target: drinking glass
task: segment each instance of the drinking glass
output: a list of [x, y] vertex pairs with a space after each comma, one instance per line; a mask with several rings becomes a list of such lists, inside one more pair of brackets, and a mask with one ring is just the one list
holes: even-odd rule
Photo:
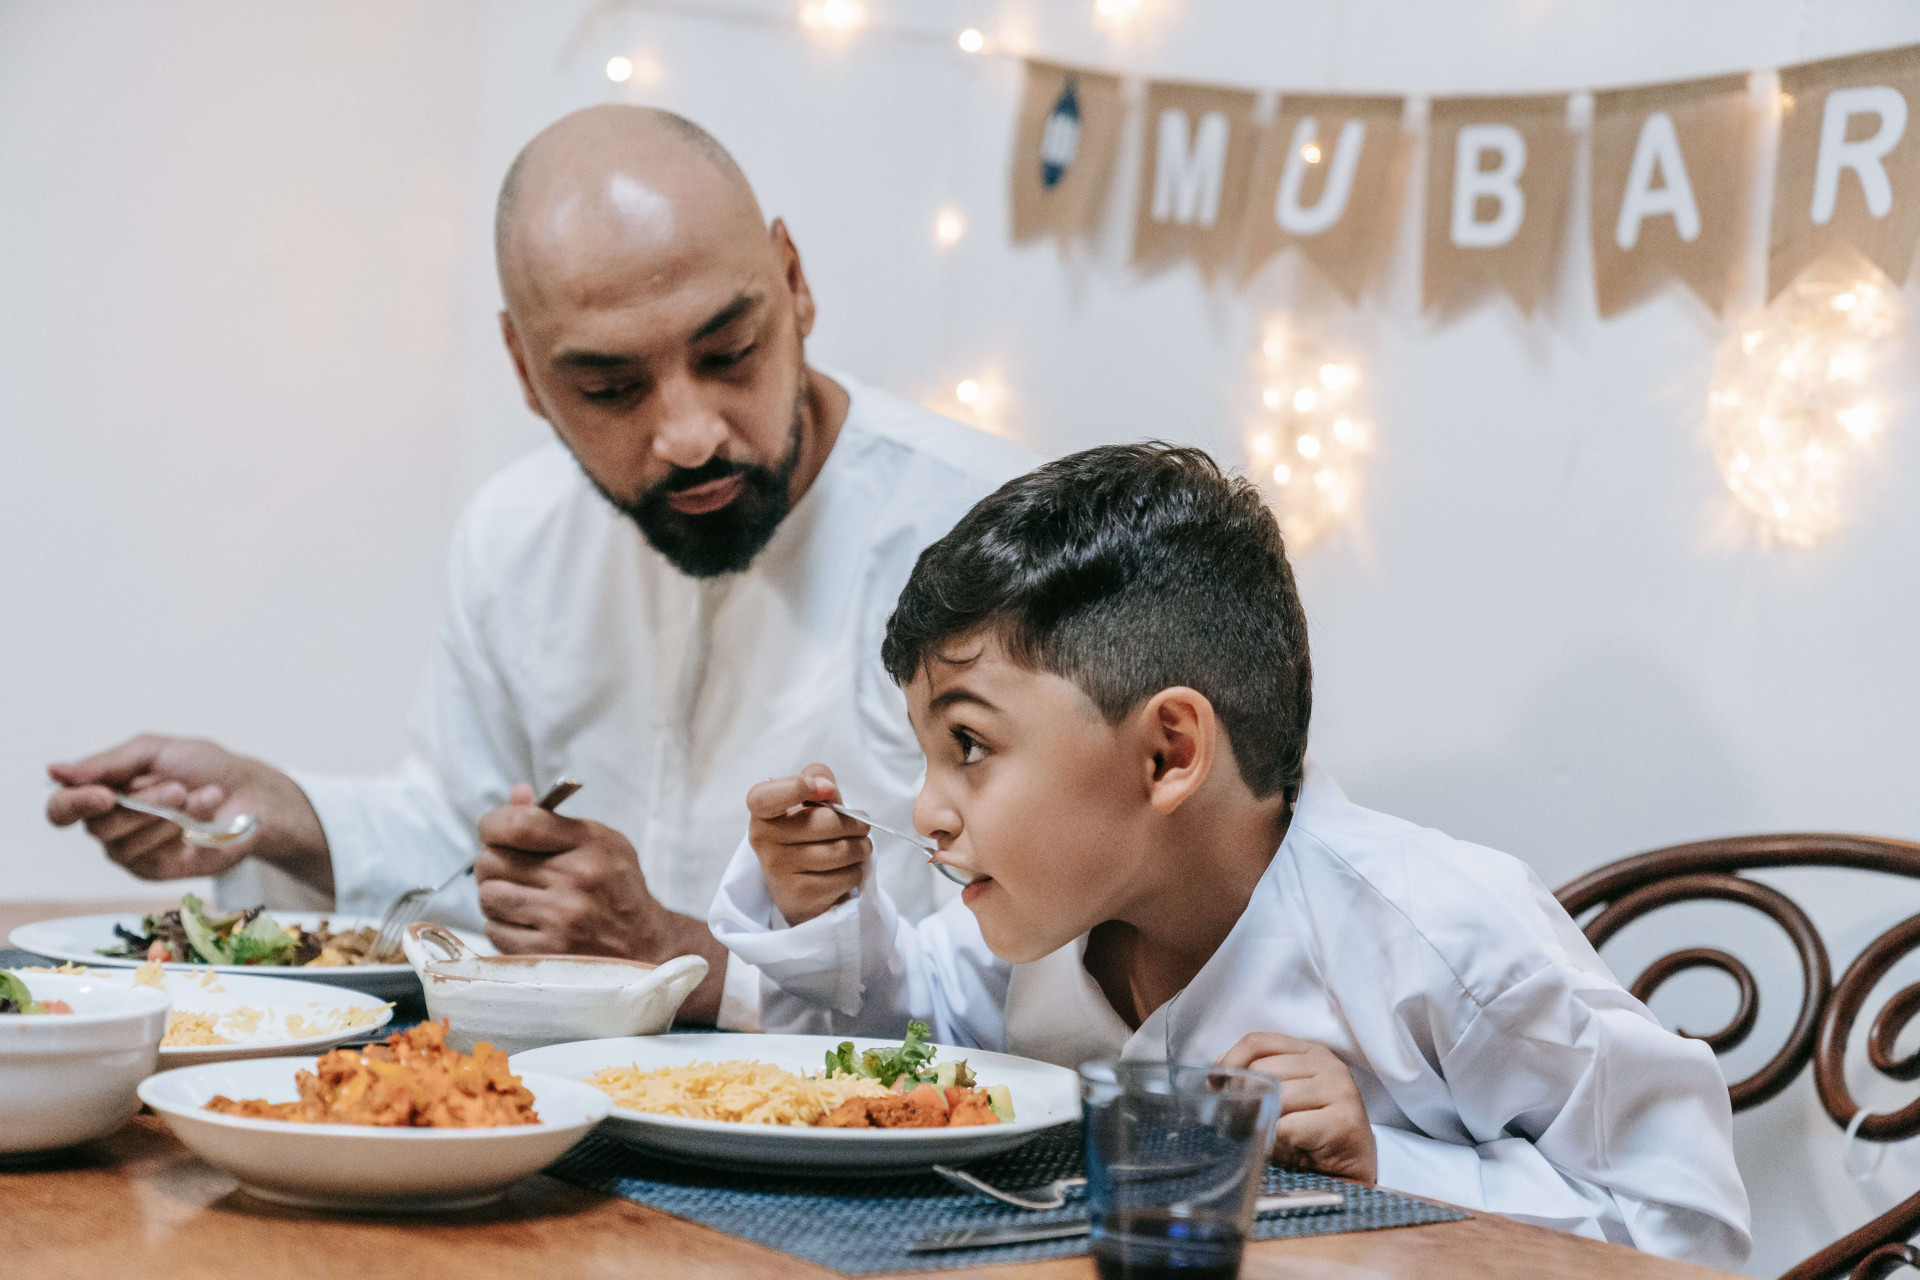
[[1084, 1064], [1080, 1070], [1093, 1257], [1102, 1280], [1146, 1280], [1151, 1277], [1214, 1280], [1236, 1276], [1281, 1107], [1279, 1080], [1244, 1070], [1153, 1062], [1103, 1061]]

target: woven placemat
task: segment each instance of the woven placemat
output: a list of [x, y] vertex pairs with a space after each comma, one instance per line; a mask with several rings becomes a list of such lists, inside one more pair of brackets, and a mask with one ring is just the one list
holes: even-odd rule
[[[1076, 1256], [1089, 1250], [1086, 1237], [925, 1254], [907, 1253], [908, 1239], [926, 1232], [992, 1224], [1084, 1221], [1084, 1204], [1072, 1199], [1061, 1211], [1021, 1211], [959, 1191], [929, 1173], [885, 1178], [781, 1177], [707, 1170], [654, 1158], [603, 1133], [593, 1135], [547, 1171], [579, 1186], [628, 1199], [851, 1275], [949, 1269]], [[1311, 1174], [1268, 1168], [1266, 1190], [1338, 1188], [1347, 1194], [1345, 1208], [1258, 1219], [1251, 1234], [1257, 1239], [1296, 1237], [1453, 1221], [1469, 1214], [1388, 1191]], [[967, 1167], [995, 1185], [1021, 1189], [1082, 1172], [1079, 1125], [1064, 1125], [1011, 1152]]]

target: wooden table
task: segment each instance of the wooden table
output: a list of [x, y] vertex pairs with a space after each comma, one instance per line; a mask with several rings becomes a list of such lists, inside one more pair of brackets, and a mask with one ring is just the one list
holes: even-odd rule
[[[240, 1192], [232, 1179], [188, 1153], [155, 1117], [145, 1114], [114, 1135], [28, 1169], [0, 1170], [0, 1276], [10, 1280], [148, 1279], [287, 1280], [323, 1276], [406, 1276], [429, 1280], [569, 1280], [573, 1277], [642, 1280], [670, 1277], [833, 1277], [832, 1271], [649, 1208], [535, 1175], [490, 1209], [418, 1220], [321, 1214], [273, 1206]], [[1464, 1222], [1252, 1243], [1242, 1277], [1396, 1280], [1405, 1276], [1468, 1280], [1677, 1280], [1725, 1275], [1484, 1214]], [[942, 1273], [970, 1280], [1087, 1280], [1095, 1271], [1085, 1257]], [[114, 909], [119, 904], [0, 904], [0, 933], [25, 920]]]
[[[89, 1144], [33, 1171], [0, 1172], [0, 1274], [12, 1280], [67, 1280], [93, 1276], [293, 1280], [311, 1276], [408, 1276], [473, 1280], [744, 1276], [825, 1280], [835, 1272], [630, 1202], [575, 1188], [540, 1174], [524, 1180], [495, 1208], [418, 1220], [319, 1214], [269, 1205], [239, 1191], [232, 1179], [189, 1154], [153, 1116], [142, 1116], [109, 1139]], [[1243, 1277], [1316, 1277], [1361, 1280], [1414, 1277], [1484, 1280], [1674, 1280], [1723, 1274], [1490, 1216], [1460, 1222], [1251, 1244]], [[1085, 1280], [1095, 1273], [1085, 1257], [943, 1273], [982, 1280]]]

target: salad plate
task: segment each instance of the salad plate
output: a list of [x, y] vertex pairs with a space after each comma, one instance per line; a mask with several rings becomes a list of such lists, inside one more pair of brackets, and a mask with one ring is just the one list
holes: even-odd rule
[[[1004, 1087], [1011, 1102], [1013, 1120], [972, 1126], [880, 1129], [741, 1123], [641, 1112], [614, 1104], [605, 1131], [649, 1152], [685, 1162], [733, 1170], [819, 1176], [874, 1175], [924, 1171], [936, 1164], [961, 1164], [1015, 1148], [1048, 1129], [1080, 1119], [1079, 1082], [1075, 1071], [1013, 1055], [934, 1044], [935, 1063], [965, 1062], [982, 1088]], [[686, 1067], [723, 1060], [765, 1063], [796, 1074], [821, 1075], [828, 1053], [837, 1053], [848, 1038], [827, 1036], [692, 1033], [573, 1042], [524, 1051], [510, 1058], [512, 1069], [581, 1081], [604, 1069]], [[897, 1050], [899, 1042], [852, 1037], [855, 1057], [869, 1050]]]
[[[8, 935], [10, 946], [54, 960], [97, 968], [133, 969], [145, 962], [144, 957], [108, 956], [99, 953], [124, 943], [115, 926], [137, 936], [144, 932], [143, 916], [126, 914], [108, 914], [43, 920], [19, 926]], [[396, 963], [327, 965], [163, 963], [169, 972], [269, 976], [346, 988], [390, 1001], [419, 995], [421, 984], [405, 958]], [[337, 914], [272, 910], [262, 914], [281, 925], [314, 932], [325, 925], [337, 934], [379, 925], [377, 918]], [[498, 953], [484, 937], [459, 930], [451, 931], [480, 956]]]

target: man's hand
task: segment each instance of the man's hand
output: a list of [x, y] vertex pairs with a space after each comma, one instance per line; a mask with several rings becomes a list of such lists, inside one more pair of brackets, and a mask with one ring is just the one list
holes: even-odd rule
[[475, 863], [479, 902], [487, 921], [486, 935], [505, 953], [607, 955], [658, 963], [683, 954], [700, 954], [709, 961], [709, 975], [681, 1008], [681, 1020], [711, 1023], [717, 1014], [727, 955], [702, 922], [667, 910], [649, 893], [634, 846], [616, 830], [596, 822], [561, 816], [535, 806], [533, 788], [524, 784], [513, 787], [508, 804], [484, 814], [477, 831], [484, 846]]
[[1324, 1045], [1275, 1033], [1254, 1033], [1245, 1036], [1219, 1059], [1222, 1066], [1250, 1069], [1282, 1080], [1282, 1112], [1276, 1132], [1272, 1160], [1286, 1167], [1306, 1169], [1369, 1183], [1377, 1179], [1376, 1145], [1362, 1100], [1348, 1068]]
[[[219, 874], [252, 855], [272, 862], [324, 892], [332, 892], [332, 872], [324, 829], [302, 789], [284, 774], [261, 761], [236, 754], [210, 741], [157, 735], [144, 735], [78, 762], [49, 764], [48, 775], [62, 787], [49, 798], [46, 813], [56, 827], [83, 822], [111, 859], [143, 879], [160, 880]], [[252, 813], [260, 823], [253, 837], [220, 850], [185, 843], [178, 825], [116, 807], [116, 792], [181, 810], [200, 820], [225, 820], [242, 813]]]
[[814, 803], [840, 800], [833, 773], [825, 764], [811, 764], [796, 776], [765, 781], [751, 788], [746, 799], [751, 818], [749, 840], [759, 858], [771, 900], [789, 925], [796, 925], [823, 914], [848, 896], [860, 883], [872, 849], [867, 826]]

